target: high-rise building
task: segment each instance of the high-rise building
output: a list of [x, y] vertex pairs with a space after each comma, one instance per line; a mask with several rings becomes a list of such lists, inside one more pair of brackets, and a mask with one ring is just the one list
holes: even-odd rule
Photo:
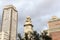
[[0, 40], [2, 39], [2, 32], [0, 32]]
[[[13, 5], [8, 5], [4, 7], [4, 9], [3, 9], [3, 15], [2, 15], [2, 30], [4, 33], [6, 33], [5, 35], [7, 35], [7, 36], [3, 36], [3, 37], [6, 37], [6, 38], [4, 38], [3, 40], [16, 40], [17, 26], [18, 23], [17, 22], [18, 22], [18, 14], [16, 8]], [[6, 39], [8, 35], [8, 39]]]
[[2, 32], [4, 31], [0, 32], [0, 40], [9, 40], [8, 33], [6, 32]]
[[48, 31], [50, 35], [52, 38], [52, 40], [60, 40], [60, 19], [55, 16], [53, 16], [51, 20], [48, 21], [49, 30]]

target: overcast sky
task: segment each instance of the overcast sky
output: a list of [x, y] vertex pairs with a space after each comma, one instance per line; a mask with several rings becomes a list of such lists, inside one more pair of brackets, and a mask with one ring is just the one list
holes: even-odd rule
[[0, 22], [1, 24], [2, 15], [3, 7], [7, 5], [14, 5], [16, 8], [18, 12], [18, 16], [19, 14], [18, 19], [18, 32], [23, 33], [24, 22], [27, 16], [30, 16], [32, 20], [32, 24], [34, 25], [33, 29], [39, 32], [45, 29], [48, 29], [47, 23], [48, 21], [51, 17], [51, 16], [55, 16], [60, 17], [60, 0], [0, 0]]

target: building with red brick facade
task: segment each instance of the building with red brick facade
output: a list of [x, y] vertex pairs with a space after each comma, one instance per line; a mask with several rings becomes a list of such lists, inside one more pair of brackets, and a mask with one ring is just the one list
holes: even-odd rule
[[50, 35], [52, 38], [52, 40], [60, 40], [60, 19], [55, 16], [53, 16], [51, 20], [48, 21], [49, 30], [48, 31]]

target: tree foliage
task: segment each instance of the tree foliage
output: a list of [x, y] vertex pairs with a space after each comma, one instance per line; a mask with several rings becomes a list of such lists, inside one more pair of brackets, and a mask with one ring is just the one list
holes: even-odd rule
[[36, 32], [38, 31], [34, 31], [33, 35], [35, 40], [39, 40], [39, 33]]
[[31, 33], [32, 36], [29, 38], [27, 33], [25, 33], [25, 37], [23, 38], [22, 39], [21, 34], [18, 34], [19, 39], [22, 40], [51, 40], [53, 39], [49, 36], [48, 36], [46, 31], [43, 31], [43, 34], [42, 32], [40, 36], [39, 32], [38, 34], [37, 31], [33, 31], [35, 32]]
[[41, 33], [40, 38], [42, 38], [42, 40], [51, 40], [53, 39], [49, 36], [48, 36], [46, 31], [43, 31], [43, 33]]
[[18, 35], [19, 40], [22, 40], [21, 34], [19, 32]]

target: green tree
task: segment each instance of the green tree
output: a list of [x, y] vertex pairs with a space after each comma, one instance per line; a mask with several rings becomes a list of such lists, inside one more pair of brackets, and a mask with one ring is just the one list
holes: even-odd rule
[[39, 37], [40, 39], [39, 35], [40, 34], [36, 32], [38, 31], [34, 31], [33, 36], [34, 36], [34, 40], [40, 40]]
[[21, 34], [19, 32], [18, 34], [19, 40], [22, 40]]
[[53, 39], [49, 36], [48, 36], [46, 31], [43, 31], [43, 33], [41, 33], [40, 38], [41, 36], [42, 40], [51, 40]]
[[25, 40], [28, 40], [28, 35], [29, 34], [25, 33]]

